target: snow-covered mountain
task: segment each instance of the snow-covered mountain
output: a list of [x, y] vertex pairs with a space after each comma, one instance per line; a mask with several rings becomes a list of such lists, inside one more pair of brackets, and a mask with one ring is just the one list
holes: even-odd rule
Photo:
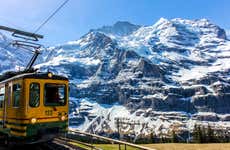
[[20, 70], [20, 67], [22, 67], [26, 65], [26, 63], [28, 63], [31, 54], [29, 52], [19, 48], [14, 47], [10, 44], [12, 41], [13, 40], [0, 33], [0, 74], [1, 74], [6, 71], [11, 70]]
[[112, 133], [117, 132], [117, 122], [121, 123], [119, 130], [124, 134], [130, 134], [136, 137], [143, 135], [148, 135], [153, 132], [158, 135], [165, 134], [169, 134], [174, 130], [182, 134], [188, 131], [191, 131], [195, 123], [209, 124], [216, 128], [226, 129], [230, 127], [230, 42], [227, 38], [225, 31], [218, 26], [205, 19], [195, 20], [175, 19], [169, 20], [162, 18], [157, 22], [150, 26], [142, 26], [136, 25], [126, 22], [118, 22], [113, 25], [91, 30], [78, 40], [73, 41], [44, 50], [36, 67], [42, 70], [50, 70], [56, 73], [65, 75], [69, 77], [71, 84], [71, 95], [70, 124], [74, 127], [80, 128], [83, 130], [101, 133]]

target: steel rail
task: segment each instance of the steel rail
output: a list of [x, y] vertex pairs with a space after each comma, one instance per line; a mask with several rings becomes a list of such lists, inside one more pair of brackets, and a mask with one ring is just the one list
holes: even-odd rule
[[92, 149], [98, 150], [102, 150], [90, 144], [78, 141], [79, 140], [75, 140], [68, 138], [59, 137], [58, 139], [64, 140], [68, 142], [76, 143], [82, 145], [83, 145]]
[[64, 140], [59, 138], [55, 138], [52, 142], [56, 144], [59, 144], [66, 148], [70, 149], [70, 150], [74, 149], [72, 150], [87, 150], [76, 145], [70, 143], [69, 140]]

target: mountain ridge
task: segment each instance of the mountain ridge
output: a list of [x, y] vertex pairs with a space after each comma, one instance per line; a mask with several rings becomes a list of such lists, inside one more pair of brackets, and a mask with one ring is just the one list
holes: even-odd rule
[[[184, 133], [190, 131], [196, 123], [201, 124], [210, 124], [214, 128], [220, 127], [224, 129], [230, 127], [230, 73], [229, 61], [230, 55], [230, 43], [224, 30], [206, 19], [192, 20], [182, 19], [178, 18], [169, 20], [162, 18], [154, 24], [149, 26], [142, 26], [136, 25], [126, 22], [119, 22], [112, 26], [105, 26], [101, 28], [91, 30], [79, 39], [62, 45], [42, 50], [44, 58], [40, 58], [35, 67], [41, 70], [49, 70], [69, 77], [71, 89], [70, 116], [70, 125], [86, 131], [101, 133], [112, 133], [117, 132], [116, 123], [116, 118], [120, 118], [131, 125], [120, 129], [126, 134], [134, 133], [136, 137], [143, 135], [147, 136], [154, 131], [158, 137], [163, 133], [169, 135], [177, 125], [178, 132], [185, 137]], [[133, 128], [131, 124], [135, 120], [140, 120], [140, 125]], [[46, 61], [48, 57], [50, 61]]]

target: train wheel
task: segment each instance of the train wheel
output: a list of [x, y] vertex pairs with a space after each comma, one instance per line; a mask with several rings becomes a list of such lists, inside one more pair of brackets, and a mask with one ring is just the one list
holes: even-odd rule
[[3, 147], [8, 147], [9, 145], [9, 140], [8, 135], [4, 134], [1, 133], [0, 136], [0, 145]]
[[6, 136], [5, 140], [4, 141], [4, 147], [6, 147], [8, 149], [15, 149], [16, 144], [15, 146], [14, 143], [9, 137], [10, 136]]
[[4, 141], [4, 143], [5, 147], [9, 148], [10, 147], [10, 143], [8, 135], [6, 135]]

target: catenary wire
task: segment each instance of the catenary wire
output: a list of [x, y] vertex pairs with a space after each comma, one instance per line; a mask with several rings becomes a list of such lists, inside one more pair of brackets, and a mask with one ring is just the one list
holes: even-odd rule
[[[38, 27], [33, 33], [35, 34], [36, 33], [47, 23], [48, 23], [49, 20], [52, 19], [52, 18], [57, 12], [61, 10], [61, 8], [62, 8], [67, 4], [69, 0], [65, 0], [59, 7], [55, 9], [55, 10], [43, 23], [39, 26]], [[8, 43], [4, 48], [4, 49], [8, 48], [11, 44], [12, 43]]]
[[65, 6], [68, 2], [70, 0], [65, 0], [52, 14], [38, 27], [34, 32], [34, 34], [38, 32], [51, 18], [59, 11], [60, 11], [61, 8]]

